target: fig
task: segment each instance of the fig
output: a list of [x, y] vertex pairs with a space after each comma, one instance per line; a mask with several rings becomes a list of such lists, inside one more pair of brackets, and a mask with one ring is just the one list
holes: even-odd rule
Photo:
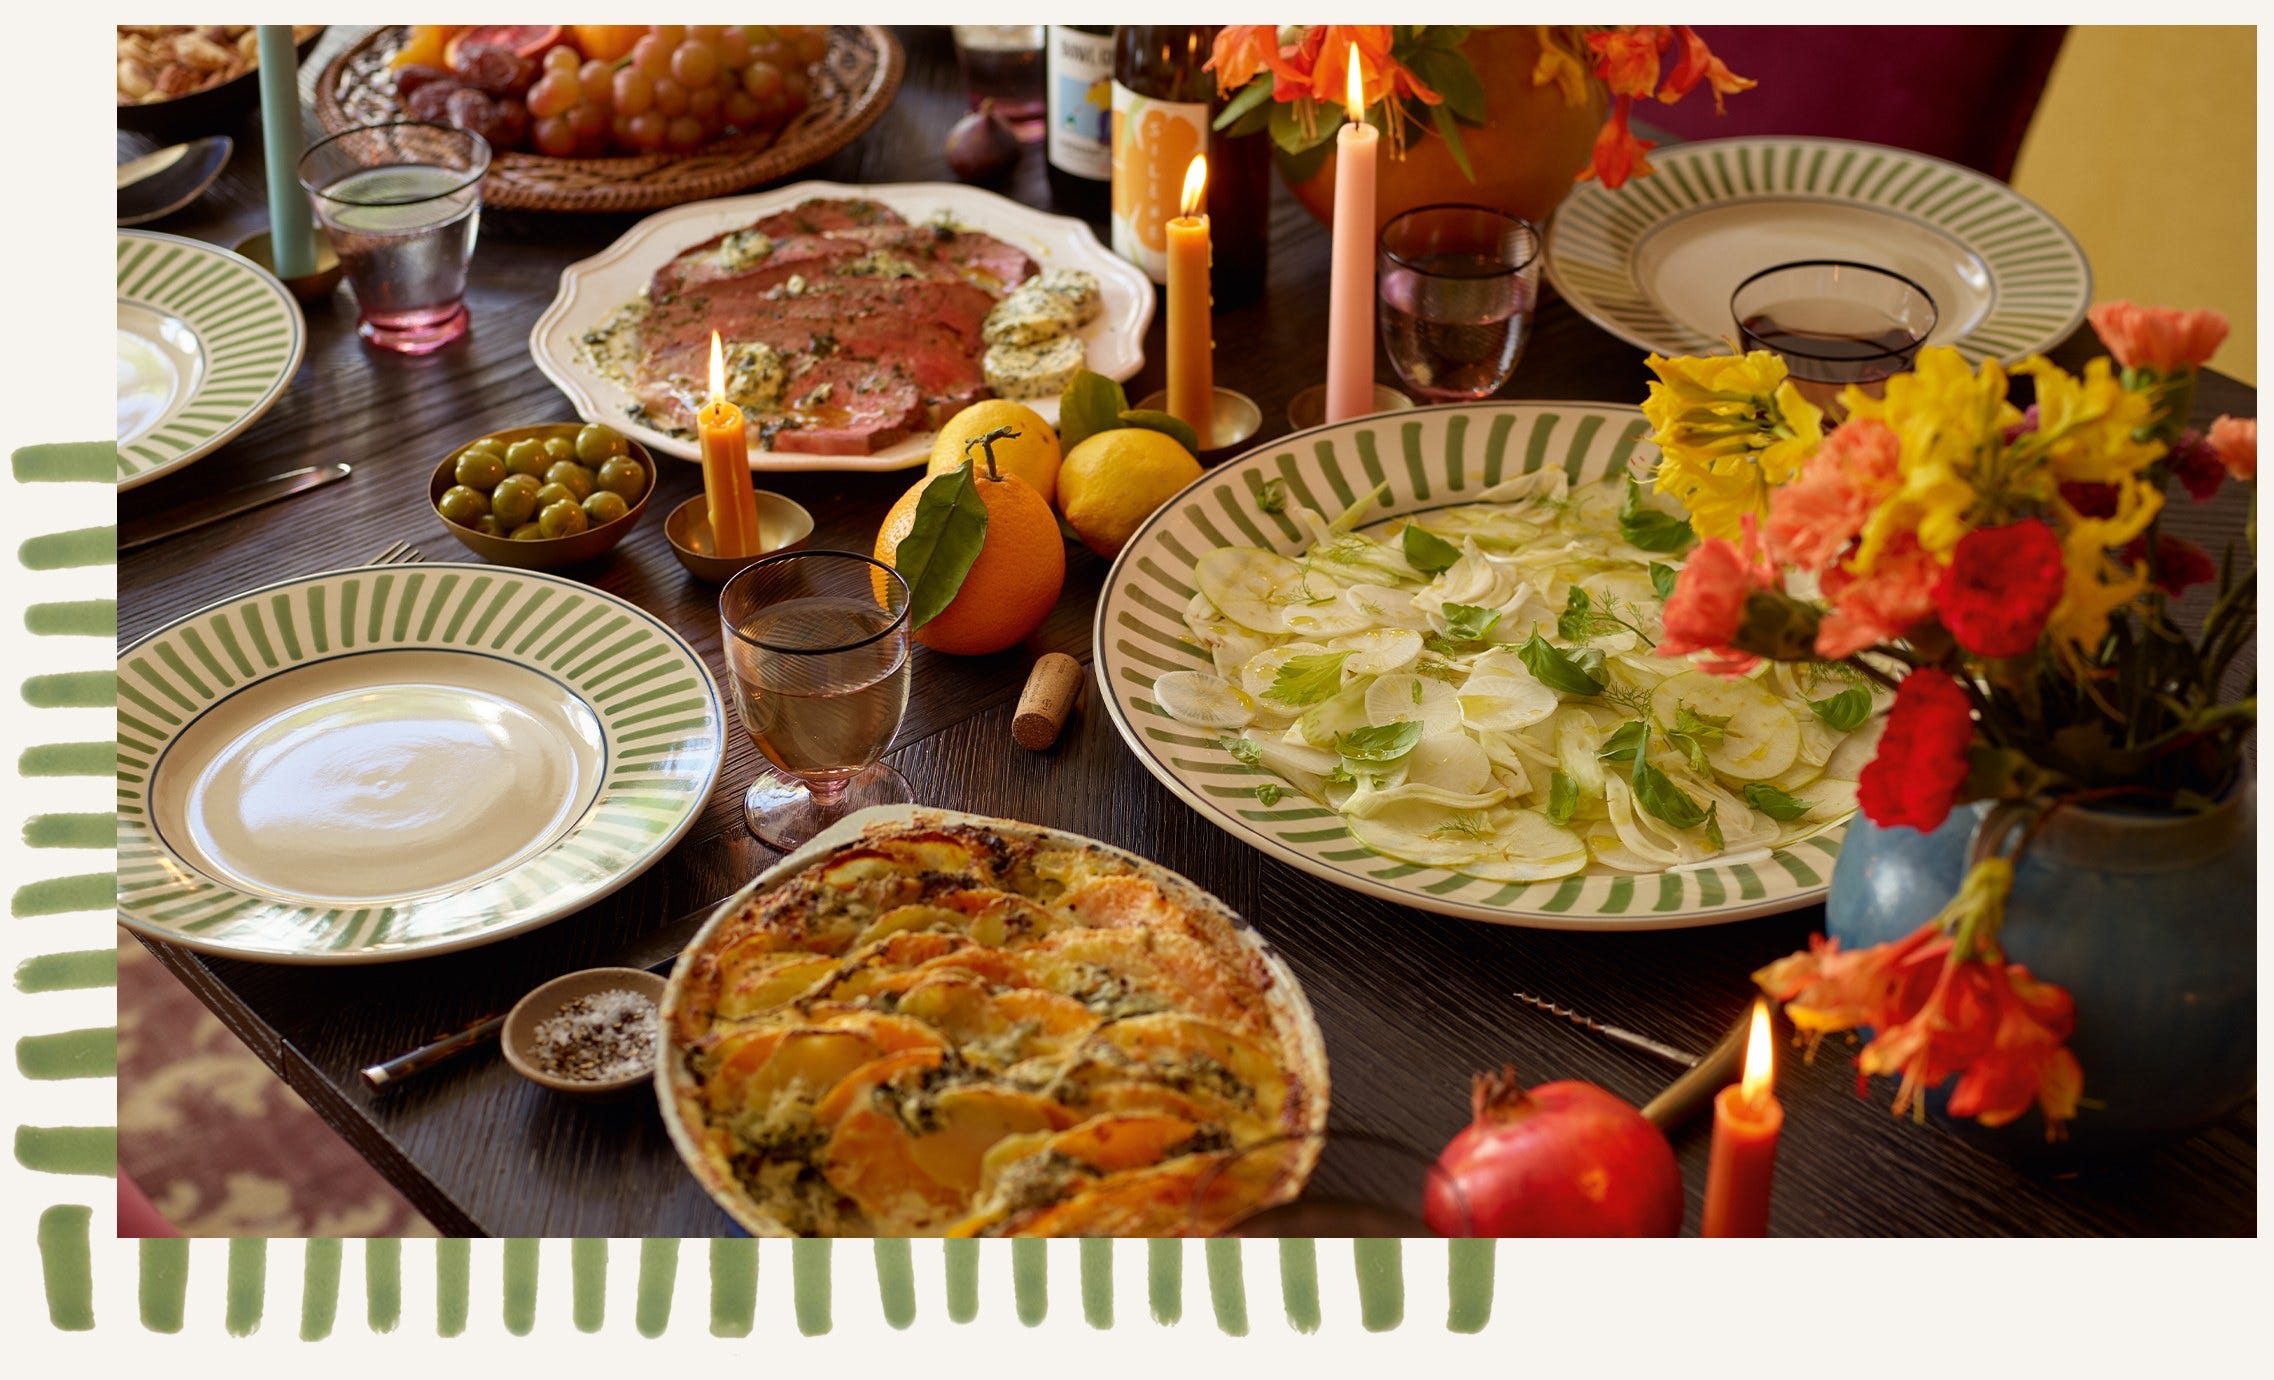
[[1002, 178], [1016, 164], [1020, 145], [1012, 126], [994, 109], [992, 100], [983, 100], [979, 108], [966, 115], [951, 128], [946, 141], [945, 156], [950, 169], [959, 179], [970, 182], [982, 182]]

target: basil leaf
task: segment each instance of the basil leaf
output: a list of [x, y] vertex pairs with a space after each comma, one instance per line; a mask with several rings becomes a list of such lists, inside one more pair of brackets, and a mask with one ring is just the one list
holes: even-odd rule
[[1641, 501], [1642, 485], [1630, 475], [1619, 512], [1619, 525], [1622, 538], [1634, 547], [1651, 552], [1676, 553], [1689, 546], [1694, 540], [1694, 531], [1687, 520], [1644, 505]]
[[1460, 641], [1473, 642], [1483, 640], [1502, 617], [1499, 610], [1448, 602], [1442, 606], [1447, 623], [1447, 636]]
[[1679, 572], [1675, 567], [1659, 562], [1651, 562], [1648, 567], [1649, 574], [1658, 597], [1662, 600], [1671, 598], [1676, 588]]
[[956, 470], [927, 484], [919, 498], [911, 528], [894, 553], [893, 564], [910, 589], [911, 629], [923, 627], [952, 602], [984, 545], [989, 512], [978, 494], [971, 461], [967, 461]]
[[1284, 513], [1288, 503], [1288, 486], [1285, 478], [1275, 478], [1259, 486], [1254, 495], [1256, 504], [1260, 511], [1270, 514]]
[[1124, 409], [1117, 414], [1117, 427], [1153, 430], [1169, 436], [1190, 452], [1198, 452], [1198, 434], [1190, 424], [1164, 411], [1140, 409]]
[[1339, 755], [1352, 761], [1371, 762], [1388, 762], [1404, 756], [1418, 743], [1423, 735], [1422, 723], [1414, 721], [1400, 721], [1391, 724], [1365, 727], [1337, 736], [1336, 747]]
[[1684, 829], [1697, 827], [1707, 819], [1707, 812], [1699, 807], [1693, 799], [1674, 785], [1666, 774], [1647, 761], [1647, 733], [1643, 745], [1636, 753], [1630, 775], [1630, 782], [1636, 801], [1650, 814], [1677, 828]]
[[1809, 701], [1809, 708], [1828, 727], [1840, 732], [1849, 732], [1859, 727], [1870, 715], [1873, 698], [1866, 687], [1854, 685], [1826, 699]]
[[1414, 569], [1426, 574], [1438, 574], [1449, 568], [1460, 559], [1461, 550], [1410, 521], [1403, 530], [1402, 545], [1405, 560]]
[[1558, 635], [1567, 642], [1581, 642], [1592, 636], [1594, 619], [1591, 597], [1585, 589], [1575, 585], [1568, 592], [1566, 606], [1557, 623]]
[[1062, 394], [1059, 433], [1062, 452], [1069, 452], [1089, 436], [1121, 426], [1121, 414], [1128, 409], [1128, 401], [1121, 384], [1092, 371], [1080, 370], [1068, 383]]
[[1251, 767], [1260, 764], [1260, 747], [1257, 741], [1244, 737], [1230, 737], [1219, 740], [1219, 745], [1229, 754], [1239, 761]]
[[1421, 684], [1418, 678], [1410, 683], [1411, 701], [1417, 706], [1422, 702], [1423, 694]]
[[1718, 852], [1726, 847], [1724, 836], [1718, 822], [1718, 800], [1709, 805], [1704, 822], [1704, 826], [1710, 845]]
[[1284, 789], [1272, 782], [1258, 783], [1253, 789], [1254, 796], [1262, 804], [1267, 807], [1276, 805], [1285, 794]]
[[1517, 650], [1520, 658], [1537, 680], [1560, 693], [1581, 696], [1595, 696], [1603, 690], [1605, 682], [1585, 669], [1572, 655], [1549, 644], [1535, 631]]
[[1267, 698], [1295, 707], [1307, 706], [1326, 699], [1341, 688], [1340, 670], [1349, 652], [1302, 655], [1289, 658], [1280, 665], [1271, 687], [1264, 692]]
[[1727, 715], [1717, 716], [1698, 713], [1686, 704], [1677, 705], [1677, 714], [1673, 732], [1709, 742], [1719, 743], [1725, 740], [1725, 730], [1732, 716]]
[[1606, 657], [1600, 649], [1592, 647], [1571, 648], [1568, 655], [1572, 662], [1584, 674], [1601, 683], [1608, 684], [1604, 672]]
[[1804, 817], [1813, 808], [1811, 804], [1765, 782], [1752, 782], [1744, 786], [1742, 794], [1748, 805], [1778, 822], [1789, 822]]
[[1605, 738], [1598, 751], [1599, 760], [1616, 762], [1631, 760], [1640, 749], [1647, 733], [1646, 725], [1638, 720], [1622, 724]]
[[1574, 816], [1578, 801], [1578, 791], [1576, 782], [1561, 770], [1557, 769], [1552, 771], [1549, 795], [1545, 813], [1549, 821], [1559, 826], [1567, 825]]

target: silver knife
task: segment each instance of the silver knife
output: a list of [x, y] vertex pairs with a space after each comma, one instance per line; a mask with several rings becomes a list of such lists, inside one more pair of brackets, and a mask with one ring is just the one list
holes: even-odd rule
[[121, 523], [117, 549], [122, 553], [226, 519], [261, 506], [346, 478], [352, 470], [345, 462], [294, 469], [195, 500], [157, 515]]

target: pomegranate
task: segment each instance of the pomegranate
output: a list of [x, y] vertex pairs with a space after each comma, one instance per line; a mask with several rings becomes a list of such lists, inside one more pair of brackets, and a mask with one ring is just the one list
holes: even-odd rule
[[1446, 1146], [1425, 1189], [1424, 1214], [1428, 1227], [1440, 1235], [1507, 1236], [1671, 1236], [1679, 1232], [1684, 1206], [1682, 1182], [1673, 1151], [1661, 1132], [1627, 1103], [1592, 1083], [1559, 1080], [1525, 1091], [1511, 1066], [1475, 1077], [1472, 1088], [1473, 1121]]

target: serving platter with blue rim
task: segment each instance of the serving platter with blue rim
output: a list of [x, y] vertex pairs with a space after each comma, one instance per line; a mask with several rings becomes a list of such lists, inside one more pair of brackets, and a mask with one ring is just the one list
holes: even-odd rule
[[2080, 325], [2091, 297], [2091, 271], [2077, 240], [2050, 215], [1994, 178], [1923, 154], [1837, 139], [1762, 136], [1698, 141], [1651, 150], [1654, 172], [1612, 190], [1595, 181], [1579, 184], [1550, 218], [1543, 258], [1548, 279], [1577, 310], [1621, 340], [1665, 355], [1727, 353], [1736, 329], [1729, 306], [1737, 285], [1763, 268], [1804, 260], [1843, 260], [1895, 271], [1923, 288], [1935, 302], [1938, 320], [1926, 344], [1953, 346], [1973, 365], [1991, 357], [2010, 364], [2057, 346]]
[[289, 385], [305, 351], [306, 324], [298, 304], [274, 277], [236, 253], [194, 240], [146, 231], [118, 231], [117, 236], [117, 488], [125, 491], [173, 472], [212, 452], [258, 420]]
[[1119, 554], [1107, 578], [1094, 626], [1094, 660], [1107, 712], [1140, 763], [1177, 796], [1224, 831], [1280, 861], [1379, 899], [1468, 919], [1544, 929], [1647, 930], [1714, 924], [1821, 902], [1845, 831], [1843, 822], [1778, 847], [1652, 872], [1617, 871], [1592, 861], [1581, 872], [1537, 881], [1492, 880], [1383, 856], [1357, 841], [1335, 810], [1293, 791], [1255, 789], [1276, 779], [1268, 769], [1234, 757], [1222, 738], [1172, 718], [1156, 701], [1153, 684], [1167, 672], [1211, 670], [1212, 655], [1193, 640], [1185, 620], [1201, 558], [1222, 547], [1251, 546], [1293, 557], [1311, 543], [1286, 510], [1298, 505], [1332, 518], [1372, 490], [1380, 494], [1358, 531], [1378, 534], [1396, 518], [1479, 501], [1483, 491], [1547, 467], [1561, 468], [1579, 497], [1593, 486], [1614, 485], [1656, 455], [1639, 410], [1614, 404], [1522, 402], [1434, 407], [1370, 417], [1299, 432], [1212, 469], [1153, 514]]
[[722, 700], [699, 654], [662, 621], [608, 594], [559, 577], [472, 563], [355, 568], [283, 581], [191, 613], [118, 654], [118, 914], [138, 934], [211, 953], [258, 961], [312, 964], [375, 963], [470, 948], [541, 926], [601, 900], [659, 860], [691, 827], [716, 781], [725, 747]]

